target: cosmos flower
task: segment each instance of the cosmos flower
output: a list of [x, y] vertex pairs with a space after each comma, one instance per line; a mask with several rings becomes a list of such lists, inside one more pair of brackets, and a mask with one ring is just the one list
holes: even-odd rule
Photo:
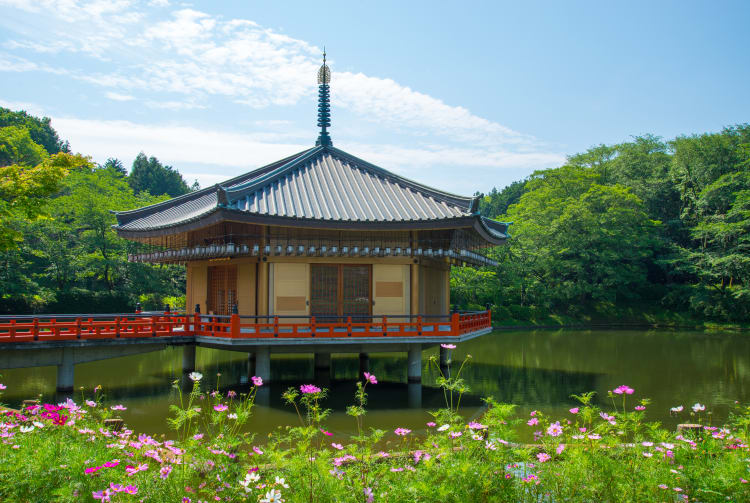
[[373, 375], [368, 372], [364, 372], [364, 376], [366, 381], [372, 384], [377, 384], [378, 382], [376, 376]]
[[698, 412], [705, 410], [705, 405], [703, 405], [699, 403], [695, 403], [692, 407], [692, 410], [697, 413]]
[[201, 380], [203, 376], [200, 372], [191, 372], [189, 375], [189, 377], [192, 381], [197, 382]]
[[573, 408], [572, 408], [568, 411], [572, 414], [578, 414], [579, 410], [579, 408], [577, 407]]
[[536, 456], [540, 463], [543, 463], [547, 461], [551, 458], [547, 453], [541, 452], [543, 453], [538, 453]]
[[399, 427], [394, 430], [394, 432], [396, 435], [403, 436], [407, 435], [412, 432], [411, 431], [410, 429], [404, 428]]
[[627, 394], [629, 395], [634, 393], [634, 389], [631, 388], [626, 385], [621, 385], [613, 390], [612, 392], [616, 394]]
[[306, 384], [300, 386], [300, 391], [305, 394], [317, 393], [321, 391], [322, 390], [318, 387], [312, 384]]
[[563, 429], [558, 420], [558, 422], [553, 423], [549, 426], [547, 430], [547, 434], [550, 436], [556, 437], [562, 434], [563, 433]]
[[263, 385], [263, 381], [261, 377], [255, 376], [254, 375], [251, 379], [253, 383], [254, 386], [259, 387]]
[[441, 347], [445, 349], [455, 349], [456, 347], [456, 345], [452, 344], [441, 344]]
[[219, 412], [223, 412], [227, 410], [228, 408], [228, 406], [223, 404], [218, 404], [213, 407], [215, 411]]

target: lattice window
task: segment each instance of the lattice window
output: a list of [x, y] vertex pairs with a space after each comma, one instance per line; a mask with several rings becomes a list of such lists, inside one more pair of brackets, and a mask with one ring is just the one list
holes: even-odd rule
[[210, 313], [221, 315], [227, 315], [231, 314], [232, 308], [237, 302], [237, 265], [229, 265], [227, 266], [213, 266], [208, 268], [208, 283], [207, 308]]
[[334, 321], [337, 317], [356, 316], [368, 316], [371, 312], [371, 265], [311, 264], [311, 314], [321, 321]]

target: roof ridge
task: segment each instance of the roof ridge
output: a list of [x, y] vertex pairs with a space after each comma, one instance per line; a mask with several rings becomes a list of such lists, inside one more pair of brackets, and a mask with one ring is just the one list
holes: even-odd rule
[[[136, 217], [154, 210], [160, 210], [167, 209], [185, 202], [193, 200], [209, 194], [216, 193], [221, 189], [223, 184], [230, 184], [236, 180], [248, 177], [254, 173], [265, 170], [272, 166], [282, 163], [286, 164], [290, 161], [299, 157], [314, 149], [314, 147], [302, 151], [277, 161], [265, 165], [229, 179], [221, 184], [215, 184], [196, 191], [177, 196], [161, 202], [130, 210], [120, 211], [110, 211], [117, 216], [119, 224], [128, 223], [120, 221], [120, 217]], [[128, 222], [135, 218], [126, 218]]]

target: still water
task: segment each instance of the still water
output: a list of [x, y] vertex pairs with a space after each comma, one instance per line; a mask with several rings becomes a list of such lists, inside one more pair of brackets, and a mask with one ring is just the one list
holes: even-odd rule
[[[560, 331], [498, 331], [459, 345], [453, 352], [453, 373], [468, 354], [473, 356], [461, 374], [472, 391], [463, 397], [462, 408], [468, 419], [482, 414], [482, 396], [519, 405], [519, 415], [537, 409], [560, 418], [578, 403], [569, 395], [596, 390], [598, 404], [609, 407], [606, 391], [624, 383], [637, 390], [633, 398], [651, 398], [647, 417], [672, 427], [690, 417], [670, 418], [669, 407], [684, 405], [686, 412], [696, 401], [708, 406], [715, 424], [724, 421], [735, 402], [750, 403], [750, 336], [744, 333], [655, 330]], [[129, 408], [121, 414], [129, 426], [141, 432], [170, 434], [164, 419], [177, 395], [172, 383], [181, 376], [182, 348], [170, 348], [157, 352], [76, 365], [75, 385], [89, 395], [96, 384], [103, 385], [109, 403], [123, 403]], [[353, 433], [354, 421], [343, 412], [352, 401], [359, 365], [357, 355], [333, 355], [331, 377], [315, 376], [312, 355], [272, 355], [271, 367], [275, 382], [266, 387], [249, 429], [263, 436], [280, 425], [294, 424], [297, 419], [293, 411], [281, 401], [280, 394], [288, 387], [313, 382], [330, 389], [326, 405], [333, 411], [326, 426], [339, 437]], [[428, 412], [444, 405], [442, 391], [435, 387], [436, 370], [429, 365], [429, 356], [437, 353], [435, 349], [423, 352], [423, 386], [406, 384], [406, 355], [397, 353], [370, 354], [370, 370], [378, 377], [379, 385], [368, 386], [369, 400], [366, 426], [387, 429], [407, 427], [418, 433], [431, 418]], [[244, 353], [197, 348], [196, 368], [204, 374], [204, 386], [240, 392], [248, 389], [248, 362]], [[0, 371], [7, 388], [0, 400], [10, 406], [18, 406], [22, 400], [42, 395], [45, 400], [61, 400], [55, 393], [56, 368], [42, 367]], [[80, 390], [73, 399], [80, 401]]]

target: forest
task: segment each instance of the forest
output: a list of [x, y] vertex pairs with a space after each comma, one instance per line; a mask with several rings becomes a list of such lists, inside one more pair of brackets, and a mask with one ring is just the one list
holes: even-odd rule
[[[599, 145], [568, 158], [564, 166], [535, 172], [527, 178], [480, 195], [480, 212], [486, 216], [511, 223], [509, 243], [486, 251], [500, 265], [478, 269], [454, 267], [451, 276], [451, 302], [457, 309], [493, 308], [494, 319], [516, 322], [615, 320], [673, 313], [696, 320], [737, 323], [750, 320], [750, 124], [740, 124], [712, 133], [684, 135], [668, 141], [648, 134], [617, 145]], [[166, 303], [184, 308], [185, 271], [181, 266], [129, 263], [126, 256], [140, 245], [121, 239], [110, 228], [116, 222], [110, 210], [128, 210], [198, 189], [197, 182], [190, 186], [176, 169], [140, 152], [128, 171], [120, 160], [111, 158], [100, 166], [84, 155], [71, 153], [71, 146], [54, 131], [50, 120], [0, 107], [0, 313], [129, 312], [140, 301], [145, 309], [156, 309]]]

